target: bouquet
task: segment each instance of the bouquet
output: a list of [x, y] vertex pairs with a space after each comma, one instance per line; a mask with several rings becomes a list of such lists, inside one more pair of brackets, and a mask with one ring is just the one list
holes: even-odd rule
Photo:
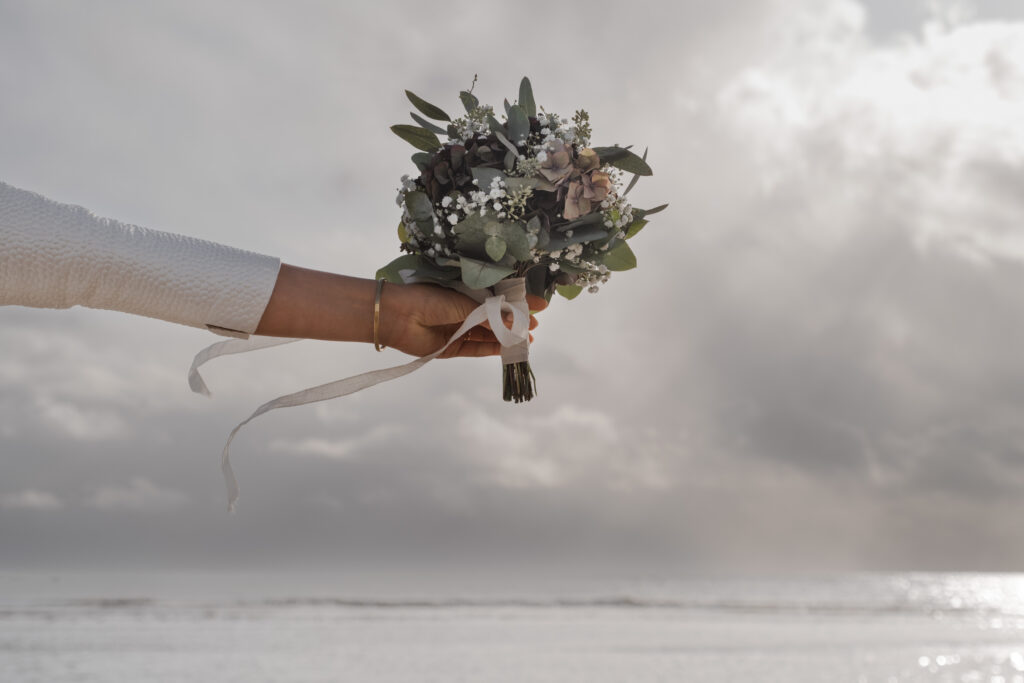
[[[431, 282], [470, 293], [484, 291], [504, 296], [510, 303], [524, 306], [526, 292], [549, 300], [555, 291], [570, 300], [585, 290], [595, 293], [614, 271], [634, 269], [637, 260], [627, 242], [647, 224], [646, 217], [665, 209], [667, 204], [645, 210], [633, 207], [625, 198], [641, 176], [653, 175], [644, 155], [640, 157], [625, 146], [592, 147], [589, 113], [579, 109], [570, 120], [536, 106], [529, 78], [522, 78], [517, 103], [504, 102], [504, 115], [499, 119], [490, 105], [481, 105], [472, 92], [476, 77], [470, 90], [459, 93], [466, 114], [454, 119], [441, 109], [406, 90], [406, 95], [417, 111], [410, 114], [417, 125], [394, 125], [390, 130], [420, 150], [411, 157], [418, 174], [402, 176], [397, 201], [403, 212], [397, 232], [404, 254], [378, 271], [377, 278], [395, 282]], [[528, 344], [524, 341], [517, 350], [503, 347], [503, 396], [506, 401], [529, 401], [536, 393], [535, 378], [527, 358]], [[625, 172], [633, 175], [626, 188], [621, 190]]]

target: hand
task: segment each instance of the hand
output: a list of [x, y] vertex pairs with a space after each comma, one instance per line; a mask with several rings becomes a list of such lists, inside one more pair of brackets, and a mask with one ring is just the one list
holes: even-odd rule
[[[256, 331], [258, 335], [319, 339], [323, 340], [373, 342], [373, 305], [376, 287], [375, 281], [313, 270], [282, 264], [275, 287]], [[442, 347], [478, 304], [464, 295], [439, 286], [422, 284], [406, 285], [386, 283], [382, 291], [379, 341], [386, 346], [417, 356], [427, 355]], [[486, 323], [472, 329], [465, 337], [452, 343], [441, 357], [498, 355], [501, 346]], [[544, 299], [527, 295], [527, 302], [532, 311], [542, 311], [548, 305]], [[537, 320], [531, 315], [530, 330], [537, 326]]]
[[[415, 356], [427, 355], [442, 347], [458, 329], [466, 318], [479, 304], [463, 294], [436, 285], [424, 284], [405, 285], [385, 283], [381, 297], [380, 340], [382, 344]], [[445, 358], [460, 356], [469, 357], [499, 355], [502, 347], [486, 321], [453, 342], [440, 357]], [[541, 311], [549, 305], [543, 298], [527, 295], [527, 303], [532, 311]], [[537, 328], [537, 319], [531, 314], [529, 329]], [[512, 323], [511, 314], [505, 314], [505, 325], [510, 328]]]

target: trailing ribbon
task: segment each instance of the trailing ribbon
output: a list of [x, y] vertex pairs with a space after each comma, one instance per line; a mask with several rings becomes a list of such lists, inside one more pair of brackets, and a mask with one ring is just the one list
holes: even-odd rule
[[[278, 397], [262, 405], [232, 430], [222, 451], [221, 465], [229, 500], [229, 511], [233, 512], [239, 496], [239, 488], [229, 459], [229, 446], [241, 428], [260, 415], [275, 409], [303, 405], [349, 395], [373, 386], [411, 373], [442, 354], [452, 343], [474, 327], [487, 321], [502, 347], [503, 365], [527, 360], [529, 345], [529, 311], [525, 298], [525, 282], [523, 277], [501, 281], [495, 285], [493, 296], [488, 290], [467, 290], [463, 292], [481, 304], [465, 318], [461, 326], [439, 350], [402, 365], [368, 372]], [[298, 339], [257, 338], [246, 340], [231, 340], [217, 343], [200, 351], [196, 356], [189, 371], [189, 385], [194, 392], [210, 396], [209, 389], [198, 371], [200, 366], [218, 356], [246, 352], [291, 343]], [[513, 319], [511, 329], [505, 326], [501, 315], [510, 312]]]

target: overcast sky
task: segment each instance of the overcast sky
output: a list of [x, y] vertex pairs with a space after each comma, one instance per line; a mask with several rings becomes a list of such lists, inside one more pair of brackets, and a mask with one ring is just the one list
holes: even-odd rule
[[216, 361], [206, 374], [213, 400], [189, 393], [185, 375], [194, 352], [217, 339], [207, 332], [105, 311], [0, 308], [0, 568], [311, 567], [327, 569], [505, 566], [663, 573], [716, 570], [873, 569], [1024, 569], [1024, 95], [1024, 10], [1017, 1], [775, 0], [551, 3], [121, 2], [0, 2], [0, 180], [113, 218], [276, 255], [289, 263], [368, 277], [397, 254], [395, 190], [411, 151], [387, 126], [407, 121], [406, 87], [450, 111], [477, 72], [479, 99], [499, 106], [530, 75], [539, 105], [565, 115], [581, 107], [591, 112], [595, 143], [648, 146], [654, 172], [630, 196], [641, 207], [671, 203], [633, 242], [640, 267], [615, 276], [599, 294], [551, 304], [531, 352], [541, 395], [528, 405], [503, 403], [497, 359], [435, 362], [414, 375], [339, 401], [271, 413], [234, 441], [235, 467], [243, 489], [238, 515], [226, 516], [218, 453], [230, 427], [269, 397], [403, 360], [362, 346], [309, 342]]

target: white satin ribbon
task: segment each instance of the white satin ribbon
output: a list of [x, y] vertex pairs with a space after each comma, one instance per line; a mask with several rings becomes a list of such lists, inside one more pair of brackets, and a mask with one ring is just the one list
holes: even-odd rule
[[[230, 463], [229, 448], [232, 441], [241, 428], [260, 415], [275, 409], [303, 405], [349, 395], [373, 386], [411, 373], [442, 354], [449, 346], [472, 328], [487, 321], [502, 347], [502, 364], [525, 361], [529, 345], [529, 310], [525, 300], [525, 284], [522, 278], [500, 281], [491, 296], [487, 290], [467, 290], [475, 300], [483, 302], [468, 315], [460, 327], [441, 348], [432, 353], [402, 365], [368, 372], [282, 396], [263, 404], [232, 430], [222, 451], [221, 465], [229, 500], [229, 511], [233, 512], [239, 496], [239, 488]], [[189, 372], [189, 385], [194, 392], [210, 396], [209, 389], [197, 369], [217, 356], [239, 353], [286, 344], [300, 340], [272, 338], [251, 338], [247, 340], [230, 340], [214, 344], [197, 353]], [[510, 313], [513, 319], [511, 329], [506, 327], [503, 321], [503, 313]], [[506, 349], [512, 359], [506, 361]]]

